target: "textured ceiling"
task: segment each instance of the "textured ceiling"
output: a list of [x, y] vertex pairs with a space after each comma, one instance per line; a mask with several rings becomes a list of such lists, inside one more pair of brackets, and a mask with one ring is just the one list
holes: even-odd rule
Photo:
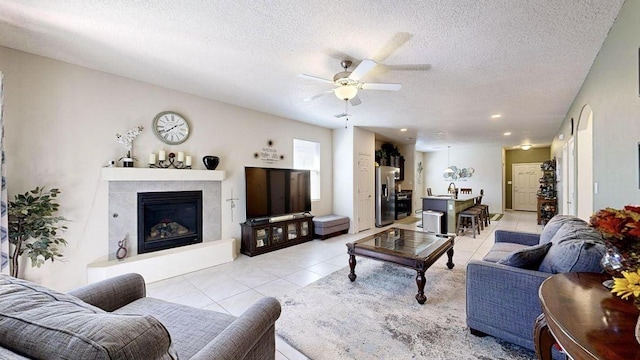
[[[0, 45], [191, 93], [256, 110], [330, 128], [345, 126], [345, 120], [333, 116], [345, 112], [345, 103], [331, 94], [305, 103], [306, 98], [331, 89], [333, 85], [297, 77], [303, 73], [328, 79], [341, 70], [340, 59], [352, 58], [355, 67], [365, 57], [380, 62], [362, 81], [401, 83], [403, 88], [397, 92], [359, 90], [362, 105], [348, 108], [350, 126], [361, 126], [400, 143], [416, 143], [417, 150], [426, 151], [445, 147], [496, 143], [508, 147], [524, 143], [547, 146], [559, 127], [621, 7], [623, 0], [450, 0], [266, 1], [216, 0], [212, 1], [52, 0], [0, 1]], [[491, 114], [502, 114], [500, 119], [492, 119]], [[401, 134], [398, 128], [409, 128]]]

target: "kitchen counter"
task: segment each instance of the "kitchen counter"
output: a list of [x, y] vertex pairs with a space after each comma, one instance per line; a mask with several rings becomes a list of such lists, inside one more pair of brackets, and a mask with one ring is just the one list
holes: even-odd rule
[[467, 209], [475, 205], [476, 199], [480, 197], [480, 195], [468, 194], [459, 194], [458, 199], [453, 199], [451, 195], [439, 195], [422, 197], [422, 207], [423, 211], [429, 210], [438, 211], [445, 214], [441, 218], [441, 233], [457, 233], [457, 217], [458, 213]]

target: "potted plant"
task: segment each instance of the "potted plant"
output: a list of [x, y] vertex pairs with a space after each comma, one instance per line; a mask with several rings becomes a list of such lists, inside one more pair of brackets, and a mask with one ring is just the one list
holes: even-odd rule
[[59, 205], [54, 200], [61, 191], [54, 188], [48, 191], [43, 188], [38, 187], [23, 194], [16, 195], [14, 201], [10, 201], [8, 205], [8, 218], [9, 240], [13, 247], [11, 258], [11, 276], [18, 277], [19, 271], [19, 259], [23, 254], [30, 258], [32, 266], [39, 267], [47, 260], [54, 260], [61, 257], [58, 246], [67, 244], [66, 240], [57, 235], [60, 230], [65, 231], [67, 227], [58, 223], [67, 220], [63, 217], [53, 215], [58, 211]]
[[375, 151], [375, 155], [376, 163], [377, 161], [380, 166], [387, 166], [388, 164], [388, 157], [387, 153], [384, 149], [380, 149]]

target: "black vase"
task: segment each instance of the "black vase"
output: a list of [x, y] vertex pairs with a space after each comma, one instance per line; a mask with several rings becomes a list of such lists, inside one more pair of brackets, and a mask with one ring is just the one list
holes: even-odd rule
[[215, 156], [204, 156], [203, 158], [203, 162], [205, 166], [208, 170], [215, 170], [218, 165], [220, 160], [219, 157]]

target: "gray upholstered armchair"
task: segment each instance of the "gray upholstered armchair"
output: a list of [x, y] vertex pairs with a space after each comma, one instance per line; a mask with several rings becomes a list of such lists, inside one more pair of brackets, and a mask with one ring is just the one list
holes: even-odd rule
[[495, 244], [483, 260], [471, 260], [467, 266], [466, 289], [467, 324], [472, 334], [480, 336], [490, 335], [527, 348], [534, 351], [533, 330], [536, 319], [542, 312], [538, 294], [538, 290], [542, 282], [554, 273], [569, 272], [602, 272], [600, 261], [605, 251], [601, 235], [591, 228], [582, 220], [569, 216], [555, 216], [545, 227], [540, 235], [536, 234], [496, 230], [495, 235]]
[[144, 278], [136, 274], [128, 274], [89, 285], [66, 294], [59, 293], [27, 281], [0, 274], [0, 358], [22, 358], [163, 359], [239, 359], [275, 359], [275, 322], [281, 313], [280, 305], [275, 298], [264, 298], [257, 302], [238, 318], [230, 315], [191, 307], [146, 297]]

